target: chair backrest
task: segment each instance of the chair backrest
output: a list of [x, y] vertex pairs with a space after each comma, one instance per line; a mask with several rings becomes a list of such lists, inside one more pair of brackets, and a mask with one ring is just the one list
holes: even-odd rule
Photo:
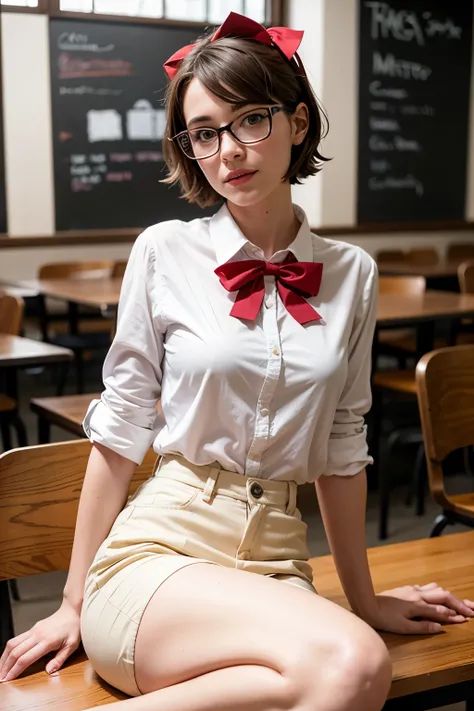
[[24, 303], [23, 299], [7, 293], [0, 292], [0, 333], [11, 335], [19, 335], [21, 331], [23, 313], [24, 309]]
[[[91, 446], [87, 439], [33, 446], [11, 450], [0, 456], [0, 579], [17, 578], [32, 574], [68, 569], [69, 565], [79, 498]], [[131, 484], [131, 492], [135, 491], [139, 484], [151, 476], [156, 455], [150, 448], [141, 466], [137, 468]]]
[[461, 293], [474, 293], [474, 260], [461, 263], [458, 268], [458, 277]]
[[127, 264], [127, 260], [122, 260], [114, 262], [111, 274], [112, 279], [113, 278], [122, 278], [124, 275]]
[[405, 257], [403, 250], [383, 250], [379, 251], [376, 255], [376, 260], [378, 264], [384, 264], [404, 261]]
[[421, 296], [425, 293], [426, 287], [426, 281], [424, 277], [420, 276], [380, 276], [379, 281], [379, 293], [382, 294]]
[[433, 248], [414, 248], [407, 251], [407, 256], [410, 263], [425, 266], [438, 264], [440, 259], [439, 254], [437, 250]]
[[109, 260], [96, 260], [94, 261], [87, 261], [48, 263], [43, 265], [39, 268], [38, 275], [39, 279], [79, 279], [102, 278], [110, 277], [113, 266], [113, 262]]
[[459, 243], [449, 245], [447, 251], [447, 259], [449, 260], [470, 259], [474, 259], [474, 243]]
[[444, 490], [442, 464], [446, 457], [455, 450], [474, 444], [474, 345], [443, 348], [424, 355], [419, 361], [416, 370], [417, 391], [431, 491], [434, 497], [441, 506], [449, 509], [449, 503]]

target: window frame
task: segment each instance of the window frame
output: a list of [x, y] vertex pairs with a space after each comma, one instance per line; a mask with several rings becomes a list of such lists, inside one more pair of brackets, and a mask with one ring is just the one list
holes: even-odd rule
[[[115, 14], [104, 14], [62, 10], [60, 8], [60, 0], [38, 0], [38, 7], [31, 7], [1, 4], [1, 12], [45, 14], [51, 17], [65, 17], [86, 20], [129, 22], [143, 24], [158, 24], [164, 26], [186, 26], [195, 27], [200, 29], [213, 24], [207, 21], [194, 21], [180, 20], [169, 18], [159, 18], [135, 16]], [[284, 10], [284, 0], [266, 0], [266, 5], [267, 13], [270, 18], [269, 23], [263, 23], [269, 26], [278, 26], [283, 24]]]

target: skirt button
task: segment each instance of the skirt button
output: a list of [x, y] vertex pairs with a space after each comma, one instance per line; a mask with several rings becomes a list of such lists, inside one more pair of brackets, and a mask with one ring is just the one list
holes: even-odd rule
[[260, 484], [256, 483], [253, 483], [250, 488], [250, 492], [254, 498], [258, 499], [262, 497], [263, 493], [263, 489]]

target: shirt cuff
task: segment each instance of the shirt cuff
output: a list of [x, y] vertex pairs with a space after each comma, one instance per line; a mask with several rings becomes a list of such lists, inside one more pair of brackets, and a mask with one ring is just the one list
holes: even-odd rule
[[367, 427], [364, 425], [357, 428], [353, 431], [344, 435], [339, 434], [329, 440], [328, 449], [327, 465], [322, 474], [326, 476], [338, 475], [343, 476], [352, 476], [357, 474], [369, 465], [373, 464], [373, 458], [368, 454], [367, 435]]
[[90, 442], [99, 443], [139, 465], [141, 464], [154, 439], [154, 431], [137, 426], [124, 420], [108, 407], [101, 400], [95, 399], [90, 404], [82, 424], [83, 429]]

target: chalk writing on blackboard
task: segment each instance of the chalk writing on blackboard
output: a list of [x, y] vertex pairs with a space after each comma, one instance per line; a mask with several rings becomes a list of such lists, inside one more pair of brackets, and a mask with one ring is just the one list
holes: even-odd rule
[[[453, 146], [442, 158], [453, 162], [452, 170], [459, 170], [458, 196], [446, 208], [446, 217], [457, 217], [464, 198], [465, 158], [462, 145], [456, 146], [456, 141], [463, 141], [466, 147], [471, 54], [472, 8], [463, 8], [446, 0], [360, 0], [359, 161], [359, 219], [430, 219], [444, 208], [439, 201], [442, 191], [436, 183], [438, 164], [436, 159], [448, 133]], [[452, 101], [460, 103], [455, 111]]]

